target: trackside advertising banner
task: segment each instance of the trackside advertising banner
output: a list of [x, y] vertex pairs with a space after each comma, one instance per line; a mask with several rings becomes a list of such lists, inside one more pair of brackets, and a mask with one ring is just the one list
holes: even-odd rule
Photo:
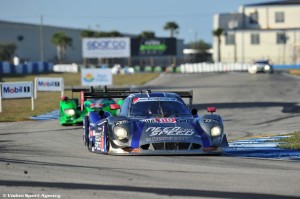
[[122, 37], [118, 38], [85, 38], [82, 40], [82, 44], [83, 50], [82, 50], [84, 59], [85, 58], [113, 58], [130, 57], [130, 38]]
[[93, 86], [108, 85], [112, 85], [112, 73], [111, 69], [107, 68], [107, 69], [98, 68], [100, 69], [82, 69], [81, 72], [81, 85], [86, 86]]
[[2, 98], [29, 98], [33, 97], [33, 83], [31, 82], [12, 82], [10, 83], [0, 83], [2, 84], [1, 93]]
[[63, 78], [35, 78], [36, 85], [36, 89], [39, 91], [59, 91], [63, 90], [64, 86], [64, 82]]
[[177, 54], [176, 39], [174, 38], [135, 38], [131, 39], [131, 55], [134, 56], [173, 56]]
[[36, 77], [35, 80], [35, 98], [37, 98], [37, 91], [59, 91], [61, 92], [61, 96], [63, 96], [64, 92], [64, 79], [62, 78], [50, 78]]
[[0, 94], [0, 112], [2, 112], [2, 99], [4, 98], [8, 99], [21, 98], [31, 98], [32, 110], [34, 110], [34, 97], [33, 86], [33, 82], [6, 82], [4, 83], [0, 82], [1, 91]]

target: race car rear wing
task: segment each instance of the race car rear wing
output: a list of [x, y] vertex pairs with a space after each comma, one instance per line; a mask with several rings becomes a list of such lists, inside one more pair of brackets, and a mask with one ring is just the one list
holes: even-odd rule
[[[130, 94], [137, 93], [151, 92], [151, 90], [144, 90], [143, 92], [143, 89], [135, 90], [128, 88], [108, 88], [107, 86], [101, 87], [95, 87], [91, 86], [90, 88], [72, 88], [72, 94], [73, 96], [73, 92], [80, 92], [80, 100], [81, 106], [83, 106], [83, 102], [87, 99], [98, 98], [107, 98], [105, 99], [110, 98], [110, 99], [117, 98], [121, 98], [123, 99], [129, 96]], [[189, 107], [192, 108], [193, 98], [193, 90], [189, 90], [191, 91], [156, 91], [154, 92], [174, 93], [178, 95], [182, 98], [186, 98], [189, 99]]]
[[[123, 92], [130, 91], [130, 88], [112, 88], [108, 88], [107, 86], [101, 87], [99, 86], [97, 87], [92, 86], [88, 88], [80, 87], [72, 87], [68, 89], [64, 89], [67, 90], [71, 90], [72, 94], [72, 99], [73, 97], [73, 92], [82, 92], [82, 91], [88, 94], [89, 93], [98, 93], [102, 96], [100, 98], [109, 98], [111, 97], [106, 97], [101, 95], [100, 93], [106, 93], [106, 94], [110, 92]], [[100, 97], [95, 96], [94, 98], [98, 98]], [[92, 96], [89, 98], [93, 98]]]
[[[155, 89], [155, 92], [171, 93], [174, 93], [178, 95], [182, 98], [188, 98], [189, 100], [189, 104], [188, 104], [190, 108], [192, 108], [193, 98], [193, 90], [187, 91], [156, 91]], [[148, 92], [151, 92], [151, 90], [148, 90]]]
[[191, 91], [171, 91], [169, 92], [175, 93], [181, 97], [182, 98], [188, 98], [189, 100], [189, 107], [192, 108], [193, 98], [193, 90], [189, 90]]

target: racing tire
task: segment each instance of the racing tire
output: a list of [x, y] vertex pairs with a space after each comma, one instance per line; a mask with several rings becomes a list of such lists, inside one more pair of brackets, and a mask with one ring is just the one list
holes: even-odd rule
[[[105, 154], [109, 155], [110, 154], [110, 150], [112, 146], [111, 147], [111, 142], [109, 138], [109, 134], [107, 131], [106, 136], [106, 149], [107, 153]], [[105, 129], [108, 129], [108, 126], [106, 126], [107, 128]]]
[[89, 141], [88, 140], [87, 147], [89, 152], [93, 152], [92, 147], [93, 149], [93, 143]]
[[85, 116], [84, 119], [84, 145], [88, 146], [89, 144], [89, 121], [88, 116]]

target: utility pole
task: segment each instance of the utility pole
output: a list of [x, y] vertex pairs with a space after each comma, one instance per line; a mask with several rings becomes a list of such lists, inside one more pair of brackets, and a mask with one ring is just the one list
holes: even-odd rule
[[42, 63], [44, 60], [44, 39], [43, 24], [43, 15], [41, 15], [40, 20], [40, 57]]

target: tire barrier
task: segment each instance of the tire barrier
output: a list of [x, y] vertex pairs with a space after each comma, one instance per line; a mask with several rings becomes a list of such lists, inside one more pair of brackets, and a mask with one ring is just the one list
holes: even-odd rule
[[[180, 65], [180, 72], [183, 73], [198, 73], [217, 72], [228, 72], [239, 71], [239, 72], [243, 71], [247, 71], [249, 66], [251, 66], [251, 64], [247, 64], [235, 63], [231, 64], [223, 63], [196, 63], [194, 64], [184, 64]], [[176, 71], [177, 73], [177, 68]], [[179, 68], [178, 71], [179, 73]]]
[[29, 62], [25, 64], [13, 65], [12, 63], [6, 62], [0, 62], [0, 74], [34, 74], [45, 73], [49, 73], [53, 72], [53, 65], [52, 63], [44, 62]]

